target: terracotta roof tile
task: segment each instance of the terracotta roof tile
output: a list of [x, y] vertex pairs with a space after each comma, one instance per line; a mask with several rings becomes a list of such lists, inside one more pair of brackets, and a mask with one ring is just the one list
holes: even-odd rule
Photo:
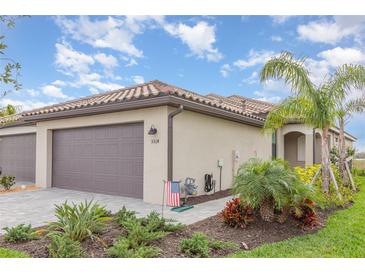
[[[71, 110], [91, 107], [97, 105], [111, 104], [119, 102], [125, 102], [135, 100], [142, 100], [147, 98], [170, 95], [182, 98], [203, 104], [222, 109], [249, 117], [257, 120], [264, 121], [264, 118], [257, 114], [267, 113], [273, 106], [273, 104], [268, 103], [235, 95], [227, 97], [211, 94], [204, 96], [194, 92], [155, 80], [139, 85], [99, 94], [45, 107], [32, 110], [21, 113], [17, 117], [18, 120], [26, 116], [34, 116], [54, 112], [70, 111]], [[1, 118], [0, 123], [2, 123]]]

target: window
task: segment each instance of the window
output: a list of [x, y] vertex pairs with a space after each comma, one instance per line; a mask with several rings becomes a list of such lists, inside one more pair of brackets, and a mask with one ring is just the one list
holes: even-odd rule
[[305, 137], [306, 136], [302, 135], [298, 137], [297, 142], [297, 161], [305, 161]]

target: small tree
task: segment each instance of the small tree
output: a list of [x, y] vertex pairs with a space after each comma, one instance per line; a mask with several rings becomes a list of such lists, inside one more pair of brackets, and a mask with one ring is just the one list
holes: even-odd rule
[[360, 77], [362, 77], [363, 69], [361, 66], [351, 65], [344, 65], [337, 70], [330, 79], [317, 86], [310, 80], [310, 75], [305, 65], [305, 59], [295, 59], [292, 53], [288, 52], [284, 52], [279, 56], [273, 58], [266, 63], [262, 69], [260, 77], [262, 82], [271, 79], [283, 79], [291, 88], [293, 95], [289, 97], [276, 107], [268, 114], [264, 127], [266, 129], [277, 129], [289, 122], [295, 120], [322, 130], [322, 141], [321, 145], [322, 149], [322, 176], [323, 182], [322, 187], [325, 193], [329, 191], [330, 166], [329, 139], [329, 129], [335, 124], [338, 113], [338, 105], [345, 97], [345, 90], [351, 86], [356, 88]]
[[[363, 97], [351, 100], [346, 102], [342, 102], [339, 106], [338, 118], [339, 132], [339, 164], [338, 162], [340, 176], [343, 180], [344, 185], [348, 185], [348, 182], [345, 171], [346, 167], [345, 165], [346, 161], [347, 153], [345, 142], [345, 126], [353, 113], [360, 113], [365, 111], [365, 94]], [[365, 87], [365, 74], [364, 72], [363, 84]]]
[[3, 117], [16, 114], [17, 112], [17, 108], [12, 105], [8, 104], [5, 108], [1, 109], [0, 110], [0, 117]]

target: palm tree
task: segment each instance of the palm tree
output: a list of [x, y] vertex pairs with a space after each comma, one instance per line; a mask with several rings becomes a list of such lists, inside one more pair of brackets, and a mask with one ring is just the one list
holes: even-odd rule
[[295, 59], [292, 53], [288, 52], [284, 52], [279, 56], [273, 58], [266, 63], [261, 71], [260, 78], [261, 82], [271, 79], [279, 80], [280, 79], [284, 80], [286, 84], [290, 86], [293, 94], [286, 99], [269, 113], [265, 122], [264, 129], [276, 129], [281, 127], [291, 121], [299, 121], [305, 124], [322, 130], [322, 142], [321, 140], [322, 154], [321, 160], [322, 166], [322, 187], [325, 193], [329, 191], [330, 165], [330, 160], [328, 140], [329, 129], [336, 124], [338, 105], [344, 98], [349, 87], [353, 87], [357, 88], [359, 80], [362, 76], [362, 67], [354, 65], [345, 65], [339, 68], [328, 80], [317, 86], [310, 79], [310, 75], [305, 65], [305, 58]]
[[284, 222], [288, 216], [289, 210], [291, 206], [296, 206], [309, 196], [310, 192], [309, 188], [299, 181], [298, 175], [291, 169], [287, 163], [281, 160], [264, 161], [253, 157], [239, 168], [235, 177], [232, 191], [240, 197], [240, 200], [243, 204], [259, 210], [261, 218], [265, 221], [271, 222], [275, 219], [274, 209], [281, 210], [282, 212], [278, 219], [279, 222]]
[[[353, 99], [346, 102], [342, 102], [339, 106], [338, 114], [339, 136], [339, 172], [344, 184], [344, 185], [348, 185], [348, 181], [345, 175], [345, 163], [347, 155], [346, 151], [345, 140], [345, 126], [349, 119], [353, 113], [360, 113], [365, 111], [365, 94], [361, 98]], [[363, 79], [365, 87], [365, 76]]]

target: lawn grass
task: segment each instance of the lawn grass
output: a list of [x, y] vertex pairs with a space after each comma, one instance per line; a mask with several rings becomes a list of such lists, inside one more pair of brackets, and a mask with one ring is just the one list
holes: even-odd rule
[[0, 258], [28, 258], [30, 257], [26, 254], [15, 250], [3, 248], [0, 247]]
[[361, 258], [365, 257], [365, 177], [357, 177], [361, 190], [355, 196], [355, 203], [350, 208], [338, 211], [329, 217], [326, 226], [317, 233], [300, 237], [296, 237], [285, 241], [272, 244], [266, 244], [252, 250], [253, 251], [240, 252], [232, 255], [232, 257], [244, 258], [261, 257], [267, 258], [288, 257], [300, 258], [305, 257], [309, 258], [318, 257], [325, 258], [332, 257]]

